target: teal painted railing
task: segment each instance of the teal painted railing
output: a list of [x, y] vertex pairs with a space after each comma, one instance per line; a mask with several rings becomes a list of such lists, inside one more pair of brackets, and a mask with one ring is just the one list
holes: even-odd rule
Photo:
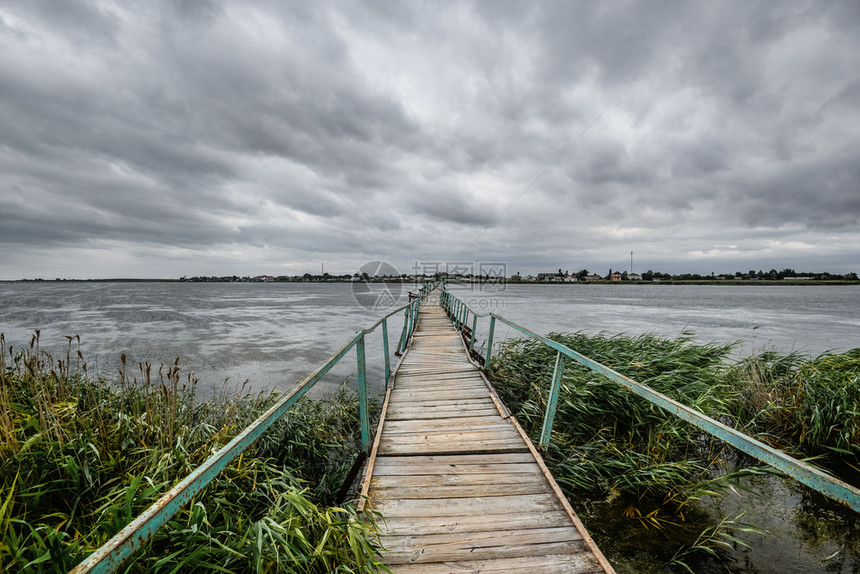
[[[571, 359], [601, 374], [641, 397], [735, 447], [739, 450], [754, 457], [819, 492], [860, 513], [860, 490], [818, 469], [813, 467], [686, 406], [587, 357], [564, 345], [537, 334], [495, 313], [477, 313], [458, 297], [443, 289], [441, 297], [441, 304], [457, 329], [462, 333], [473, 356], [485, 365], [489, 364], [492, 354], [496, 321], [500, 322], [556, 351], [556, 359], [539, 442], [541, 449], [550, 443], [563, 370], [567, 359]], [[475, 349], [477, 320], [489, 318], [488, 334], [485, 355], [481, 356]]]
[[211, 481], [237, 456], [282, 416], [352, 349], [356, 349], [357, 372], [360, 406], [360, 421], [363, 452], [368, 452], [371, 445], [367, 394], [365, 336], [382, 327], [385, 385], [388, 386], [391, 372], [387, 320], [400, 312], [404, 312], [404, 323], [395, 353], [399, 355], [405, 350], [415, 328], [422, 298], [437, 286], [439, 282], [425, 284], [419, 292], [419, 297], [385, 315], [369, 328], [360, 331], [314, 372], [279, 398], [276, 403], [226, 445], [176, 485], [69, 573], [110, 573], [115, 571], [162, 526]]

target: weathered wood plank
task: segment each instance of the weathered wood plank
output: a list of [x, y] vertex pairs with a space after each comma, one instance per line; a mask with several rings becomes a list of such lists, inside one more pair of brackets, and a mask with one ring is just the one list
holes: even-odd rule
[[[423, 475], [443, 474], [447, 472], [456, 472], [460, 475], [477, 474], [529, 474], [538, 475], [531, 463], [513, 463], [505, 465], [459, 465], [453, 470], [450, 465], [441, 464], [437, 465], [411, 465], [406, 463], [415, 456], [408, 457], [391, 457], [404, 460], [404, 465], [388, 465], [376, 467], [375, 475], [384, 476]], [[522, 454], [518, 453], [503, 453], [512, 456]], [[499, 453], [492, 453], [488, 455]]]
[[384, 488], [408, 487], [473, 486], [477, 485], [498, 486], [520, 484], [524, 482], [534, 482], [541, 484], [533, 479], [538, 473], [458, 473], [438, 474], [376, 475], [371, 481], [371, 489]]
[[415, 430], [407, 432], [383, 432], [383, 439], [388, 438], [404, 444], [432, 441], [467, 441], [490, 440], [517, 440], [522, 441], [512, 426], [503, 424], [496, 427], [487, 428], [452, 429], [444, 427], [421, 430]]
[[429, 441], [422, 443], [403, 444], [387, 439], [384, 435], [380, 443], [380, 448], [384, 448], [388, 454], [397, 455], [409, 455], [433, 453], [485, 452], [527, 452], [528, 450], [520, 441], [503, 439], [464, 441], [455, 443], [444, 441]]
[[596, 574], [605, 572], [590, 554], [582, 553], [575, 554], [555, 554], [539, 556], [478, 560], [461, 560], [438, 563], [406, 564], [392, 566], [392, 572], [396, 574], [471, 574], [475, 573], [488, 574]]
[[[459, 417], [456, 419], [434, 421], [432, 429], [435, 430], [458, 429], [485, 429], [501, 427], [510, 427], [510, 423], [506, 420], [502, 420], [496, 415], [472, 417]], [[418, 420], [400, 420], [388, 422], [385, 426], [385, 432], [389, 433], [408, 432], [419, 432], [427, 429], [427, 425], [426, 421]]]
[[523, 482], [513, 482], [505, 484], [452, 485], [430, 486], [401, 486], [389, 487], [371, 486], [371, 496], [385, 498], [414, 499], [451, 499], [481, 496], [491, 496], [496, 495], [501, 496], [539, 494], [551, 494], [552, 490], [549, 485], [537, 480], [530, 480]]
[[444, 499], [428, 500], [402, 499], [384, 499], [373, 502], [373, 508], [387, 516], [397, 517], [402, 516], [450, 516], [502, 514], [512, 509], [522, 512], [541, 512], [559, 509], [558, 502], [554, 495], [544, 494], [518, 495], [496, 497], [488, 496], [463, 498], [448, 500]]
[[542, 556], [547, 554], [562, 553], [572, 554], [586, 552], [587, 548], [582, 540], [541, 543], [528, 543], [515, 539], [510, 539], [508, 544], [492, 544], [488, 546], [474, 545], [468, 542], [453, 544], [440, 548], [430, 546], [408, 547], [400, 547], [390, 550], [391, 554], [387, 556], [386, 562], [394, 565], [401, 564], [442, 562], [461, 559], [467, 556], [475, 559], [536, 556]]
[[498, 414], [498, 411], [494, 407], [484, 407], [468, 408], [464, 407], [460, 409], [440, 409], [432, 408], [404, 410], [397, 410], [389, 414], [389, 418], [393, 419], [426, 419], [463, 417], [468, 418], [476, 416]]
[[521, 512], [511, 509], [510, 511], [500, 514], [465, 515], [445, 517], [433, 516], [414, 517], [410, 516], [398, 517], [387, 517], [381, 527], [384, 533], [391, 535], [462, 533], [476, 532], [486, 529], [487, 523], [491, 523], [501, 530], [508, 530], [530, 528], [567, 526], [571, 524], [566, 512], [558, 510], [539, 512]]
[[487, 388], [482, 378], [478, 376], [471, 376], [467, 377], [433, 380], [432, 378], [422, 379], [400, 379], [395, 386], [399, 392], [409, 391], [413, 393], [420, 392], [428, 392], [444, 390], [467, 390], [481, 392], [488, 392]]
[[454, 406], [462, 404], [477, 404], [492, 403], [488, 393], [482, 394], [461, 390], [459, 391], [444, 391], [432, 393], [413, 393], [402, 391], [394, 393], [391, 402], [391, 407], [401, 408], [423, 408], [429, 406]]

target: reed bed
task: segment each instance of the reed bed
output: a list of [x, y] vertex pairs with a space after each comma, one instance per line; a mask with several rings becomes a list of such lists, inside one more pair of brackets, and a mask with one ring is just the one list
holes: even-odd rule
[[[671, 569], [690, 570], [688, 563], [698, 554], [718, 555], [723, 548], [744, 544], [735, 534], [759, 531], [740, 517], [711, 516], [696, 500], [720, 496], [729, 489], [744, 488], [744, 476], [776, 473], [731, 450], [722, 443], [584, 367], [569, 361], [564, 371], [551, 445], [544, 454], [558, 482], [570, 497], [578, 501], [600, 545], [608, 547], [611, 559], [628, 560], [630, 555], [647, 553], [649, 564], [637, 562], [637, 570], [658, 572], [668, 564]], [[733, 344], [696, 344], [687, 336], [667, 340], [652, 334], [633, 336], [550, 334], [550, 338], [701, 412], [802, 458], [812, 457], [850, 483], [860, 485], [860, 349], [813, 358], [767, 352], [739, 361], [732, 359]], [[517, 340], [505, 346], [489, 365], [490, 380], [535, 441], [540, 433], [556, 352], [532, 340]]]
[[[115, 380], [88, 376], [77, 338], [70, 338], [66, 356], [56, 360], [39, 349], [38, 331], [26, 349], [7, 348], [0, 334], [0, 570], [7, 572], [67, 572], [236, 435], [278, 398], [272, 393], [245, 395], [239, 389], [205, 400], [198, 398], [196, 379], [182, 373], [178, 363], [156, 369], [147, 364], [123, 365]], [[165, 525], [124, 567], [126, 572], [378, 572], [375, 556], [379, 539], [372, 517], [357, 514], [352, 505], [336, 505], [334, 498], [358, 448], [358, 401], [354, 393], [345, 390], [322, 400], [302, 400]]]

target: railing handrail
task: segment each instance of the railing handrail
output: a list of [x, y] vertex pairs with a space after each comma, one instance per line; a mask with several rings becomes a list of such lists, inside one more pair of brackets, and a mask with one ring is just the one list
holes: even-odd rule
[[487, 365], [491, 359], [495, 321], [497, 320], [557, 351], [556, 363], [553, 374], [539, 443], [542, 448], [549, 444], [564, 364], [565, 356], [603, 375], [627, 389], [654, 404], [784, 473], [815, 490], [860, 513], [860, 489], [846, 483], [833, 476], [707, 416], [578, 352], [562, 344], [540, 335], [494, 312], [478, 313], [443, 287], [442, 296], [442, 305], [458, 329], [463, 333], [471, 313], [473, 320], [469, 349], [473, 350], [477, 318], [490, 318], [489, 333], [484, 361]]
[[387, 387], [390, 373], [387, 327], [387, 319], [404, 310], [404, 326], [396, 353], [405, 348], [414, 330], [422, 298], [428, 294], [441, 282], [425, 283], [417, 299], [390, 312], [367, 329], [360, 330], [322, 365], [277, 400], [273, 405], [226, 445], [220, 449], [150, 506], [69, 573], [73, 574], [114, 572], [194, 496], [204, 488], [237, 456], [282, 416], [345, 356], [354, 346], [357, 350], [357, 358], [362, 448], [367, 451], [370, 445], [366, 386], [365, 337], [382, 324], [385, 367], [385, 383]]

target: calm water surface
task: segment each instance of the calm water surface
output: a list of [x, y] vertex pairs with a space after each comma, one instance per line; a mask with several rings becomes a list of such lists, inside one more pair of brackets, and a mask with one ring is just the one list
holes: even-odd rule
[[552, 285], [513, 285], [502, 290], [456, 285], [450, 289], [478, 309], [491, 310], [539, 333], [575, 331], [636, 334], [651, 332], [670, 338], [687, 332], [700, 342], [742, 342], [737, 351], [741, 355], [770, 347], [784, 352], [796, 351], [814, 355], [830, 350], [843, 351], [860, 346], [860, 286], [752, 286], [613, 285], [566, 284]]
[[[249, 389], [286, 389], [320, 365], [361, 328], [371, 325], [382, 312], [370, 310], [357, 303], [349, 284], [248, 283], [0, 283], [0, 328], [8, 343], [19, 347], [28, 342], [36, 328], [40, 330], [41, 347], [55, 354], [65, 353], [66, 336], [81, 335], [81, 349], [91, 373], [95, 367], [105, 377], [116, 373], [123, 353], [131, 366], [143, 361], [172, 364], [177, 357], [181, 366], [199, 378], [201, 390], [219, 388], [226, 379], [231, 386], [249, 380]], [[368, 337], [369, 360], [374, 363], [372, 374], [379, 380], [377, 355], [381, 356], [381, 335]], [[333, 370], [330, 382], [354, 378], [354, 359]]]
[[[66, 336], [81, 335], [83, 353], [90, 369], [97, 368], [102, 375], [114, 375], [124, 353], [132, 366], [141, 361], [172, 363], [176, 358], [208, 388], [220, 386], [226, 378], [233, 383], [249, 380], [250, 389], [285, 389], [317, 367], [358, 330], [370, 325], [384, 312], [358, 304], [350, 284], [272, 283], [0, 283], [0, 329], [9, 344], [22, 347], [39, 328], [42, 347], [56, 354], [64, 352]], [[451, 289], [479, 310], [492, 310], [540, 333], [555, 331], [578, 331], [634, 334], [651, 331], [671, 338], [688, 332], [701, 342], [741, 341], [739, 355], [769, 347], [785, 352], [798, 351], [809, 354], [860, 347], [860, 286], [694, 286], [561, 284], [557, 285], [509, 285], [502, 290], [455, 284]], [[380, 381], [381, 333], [368, 336], [370, 374], [375, 383]], [[354, 377], [354, 366], [348, 360], [332, 377]], [[392, 340], [403, 323], [391, 322]], [[479, 338], [486, 339], [486, 323], [479, 330]], [[510, 334], [500, 327], [496, 341]]]

